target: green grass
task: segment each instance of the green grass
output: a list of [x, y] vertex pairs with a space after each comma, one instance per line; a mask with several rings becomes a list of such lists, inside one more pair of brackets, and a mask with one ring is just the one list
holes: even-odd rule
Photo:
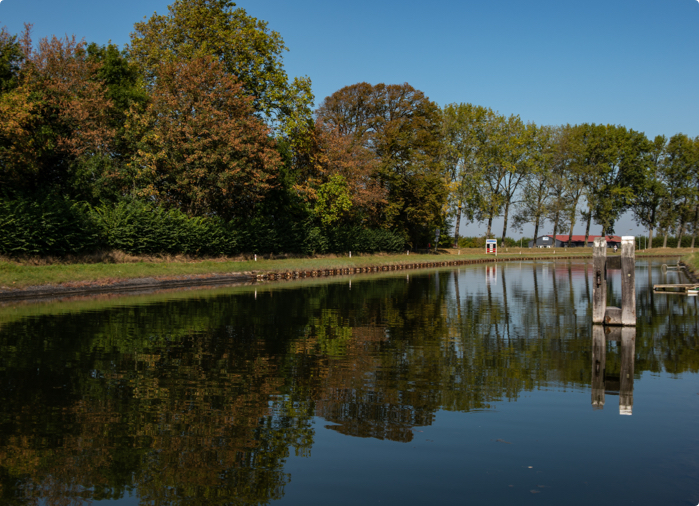
[[[294, 271], [350, 267], [364, 267], [374, 265], [392, 265], [412, 263], [427, 263], [451, 260], [484, 258], [488, 256], [480, 249], [446, 252], [435, 255], [414, 254], [409, 255], [365, 255], [357, 256], [300, 258], [245, 260], [185, 260], [161, 262], [146, 261], [123, 263], [73, 263], [46, 265], [31, 265], [25, 262], [0, 261], [0, 289], [18, 289], [34, 286], [54, 285], [107, 284], [121, 280], [141, 278], [169, 278], [196, 275], [215, 275], [252, 272]], [[558, 256], [591, 256], [591, 248], [532, 250], [526, 248], [521, 250], [521, 257], [551, 258]], [[498, 253], [502, 257], [520, 256], [520, 248], [509, 248]], [[681, 252], [660, 250], [650, 250], [648, 254], [668, 253], [674, 255]], [[645, 252], [637, 252], [638, 256], [643, 256]], [[680, 254], [687, 254], [686, 249]]]
[[686, 256], [682, 258], [682, 259], [686, 265], [687, 264], [694, 272], [699, 272], [699, 253], [693, 253], [691, 254]]

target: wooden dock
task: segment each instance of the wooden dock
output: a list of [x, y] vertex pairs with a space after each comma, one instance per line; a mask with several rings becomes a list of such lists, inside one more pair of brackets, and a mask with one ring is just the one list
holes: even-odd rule
[[699, 288], [699, 284], [693, 283], [688, 284], [659, 284], [653, 285], [653, 291], [656, 293], [674, 294], [689, 295], [697, 295]]

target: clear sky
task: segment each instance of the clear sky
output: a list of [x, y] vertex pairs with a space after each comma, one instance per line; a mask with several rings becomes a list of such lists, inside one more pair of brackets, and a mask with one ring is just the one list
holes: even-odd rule
[[[678, 133], [699, 136], [699, 4], [698, 0], [528, 0], [434, 0], [427, 2], [388, 0], [341, 2], [322, 0], [244, 0], [236, 3], [250, 14], [269, 23], [269, 28], [280, 32], [290, 50], [285, 56], [285, 68], [290, 76], [309, 75], [318, 102], [341, 87], [363, 81], [371, 83], [409, 83], [441, 105], [456, 102], [471, 102], [539, 124], [605, 123], [623, 125], [652, 137]], [[127, 44], [134, 23], [156, 12], [166, 13], [169, 0], [0, 0], [0, 25], [17, 34], [26, 21], [34, 24], [34, 36], [73, 34], [89, 42]], [[626, 217], [615, 227], [618, 234], [638, 232], [631, 219]], [[461, 232], [477, 236], [483, 227], [472, 224]]]

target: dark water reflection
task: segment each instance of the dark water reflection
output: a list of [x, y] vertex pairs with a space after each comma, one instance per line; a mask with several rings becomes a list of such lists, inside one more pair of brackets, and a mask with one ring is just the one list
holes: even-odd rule
[[[637, 262], [638, 328], [623, 335], [601, 335], [591, 329], [591, 266], [583, 262], [505, 264], [322, 283], [311, 282], [71, 304], [7, 307], [0, 312], [0, 504], [78, 504], [93, 500], [112, 504], [263, 504], [279, 500], [293, 504], [426, 503], [517, 504], [532, 502], [552, 504], [695, 504], [699, 502], [698, 307], [696, 298], [652, 294], [651, 284], [677, 281], [656, 263]], [[612, 274], [608, 303], [618, 300], [620, 280]]]

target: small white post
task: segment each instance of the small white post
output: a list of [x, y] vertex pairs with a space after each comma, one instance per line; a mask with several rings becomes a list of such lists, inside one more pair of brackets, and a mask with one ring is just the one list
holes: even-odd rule
[[352, 252], [350, 250], [349, 252], [349, 258], [353, 257], [352, 256]]
[[254, 258], [255, 263], [257, 260], [257, 256], [255, 253]]

